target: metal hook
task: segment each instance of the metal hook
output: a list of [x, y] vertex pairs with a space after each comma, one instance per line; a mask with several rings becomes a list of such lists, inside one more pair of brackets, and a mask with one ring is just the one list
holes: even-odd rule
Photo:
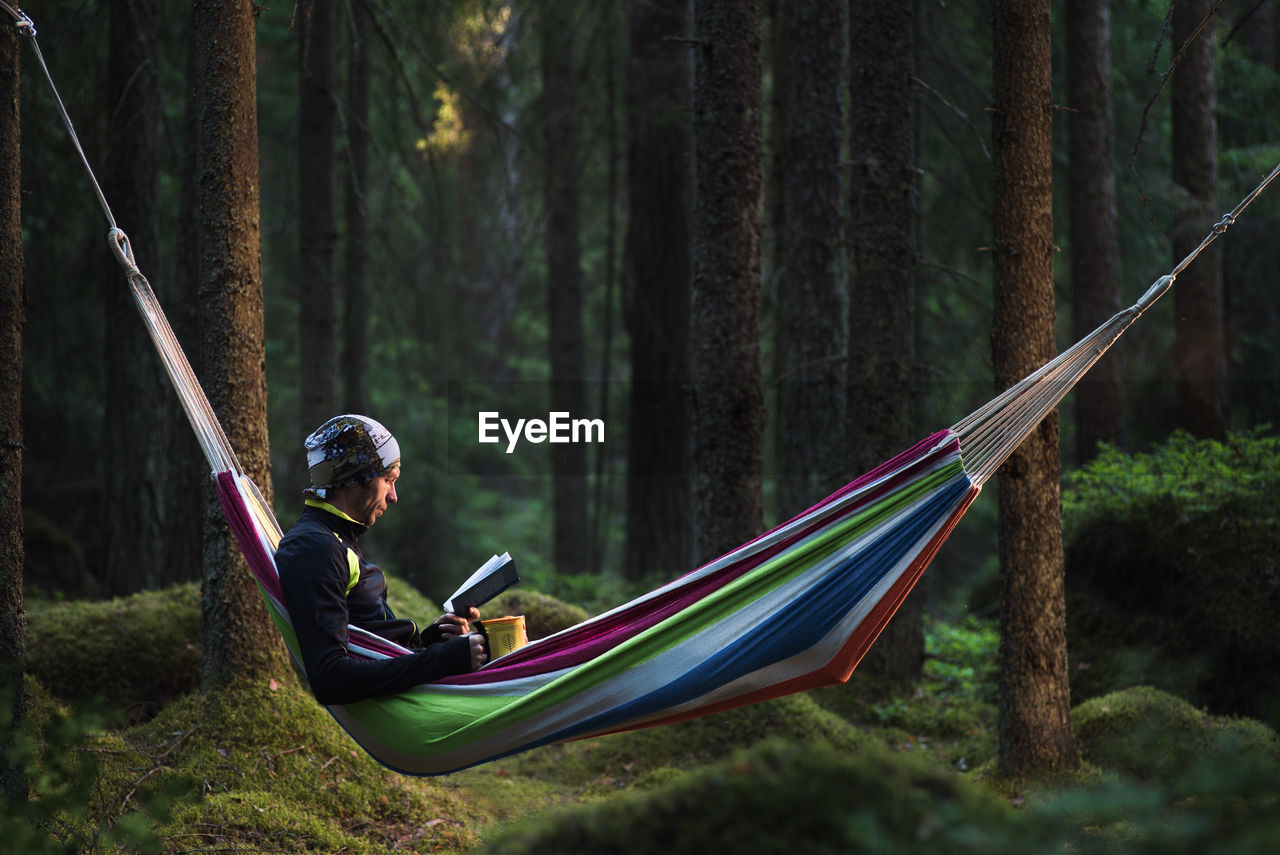
[[10, 9], [11, 13], [15, 16], [15, 25], [19, 31], [34, 39], [38, 33], [34, 22], [27, 13], [20, 9]]

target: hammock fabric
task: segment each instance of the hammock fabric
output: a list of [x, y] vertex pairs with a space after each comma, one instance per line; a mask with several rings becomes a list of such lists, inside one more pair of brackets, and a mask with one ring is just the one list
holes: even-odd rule
[[[946, 430], [929, 438], [791, 520], [717, 560], [619, 608], [506, 655], [475, 672], [423, 685], [402, 694], [328, 709], [372, 756], [391, 768], [414, 775], [444, 773], [548, 743], [673, 722], [846, 680], [978, 491], [963, 469], [957, 436]], [[297, 662], [298, 656], [272, 555], [281, 533], [248, 477], [226, 470], [216, 475], [221, 504], [261, 587], [270, 612]], [[391, 656], [407, 651], [353, 627], [351, 650], [367, 656]]]
[[[627, 604], [495, 660], [478, 671], [415, 687], [407, 692], [327, 709], [369, 754], [392, 769], [415, 775], [443, 774], [537, 746], [683, 720], [846, 680], [911, 589], [981, 488], [1004, 460], [1142, 312], [1169, 289], [1178, 273], [1227, 228], [1280, 172], [1279, 165], [1169, 274], [1156, 281], [1139, 301], [950, 429], [936, 433], [797, 516], [731, 552]], [[114, 221], [39, 51], [30, 19], [1, 2], [31, 43], [110, 225], [109, 243], [130, 284], [137, 306], [213, 472], [221, 506], [264, 596], [270, 614], [301, 672], [301, 662], [273, 558], [282, 531], [258, 489], [245, 474], [131, 250], [128, 239]], [[409, 651], [352, 626], [349, 648], [352, 655], [389, 658]]]

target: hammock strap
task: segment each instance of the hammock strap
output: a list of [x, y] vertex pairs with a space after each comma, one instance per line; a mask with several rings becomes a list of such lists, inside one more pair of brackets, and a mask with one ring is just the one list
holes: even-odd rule
[[126, 234], [118, 227], [36, 40], [36, 27], [28, 15], [0, 0], [0, 6], [13, 17], [19, 33], [28, 38], [51, 92], [59, 114], [82, 164], [109, 225], [108, 240], [111, 251], [124, 272], [136, 305], [213, 473], [232, 470], [241, 475], [243, 470], [224, 432], [149, 283], [136, 264], [130, 242]]
[[1197, 247], [1178, 263], [1170, 273], [1157, 279], [1137, 302], [1115, 315], [1039, 369], [1007, 389], [953, 426], [952, 430], [959, 435], [965, 468], [976, 485], [982, 486], [1050, 411], [1055, 407], [1133, 322], [1171, 287], [1176, 277], [1235, 222], [1246, 207], [1280, 175], [1280, 163], [1268, 175], [1208, 232]]

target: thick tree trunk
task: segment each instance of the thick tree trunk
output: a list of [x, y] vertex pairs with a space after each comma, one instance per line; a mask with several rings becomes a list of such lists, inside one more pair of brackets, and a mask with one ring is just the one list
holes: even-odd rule
[[[850, 22], [851, 185], [850, 192], [850, 280], [846, 446], [851, 474], [868, 471], [910, 445], [917, 437], [916, 316], [919, 258], [917, 133], [913, 93], [915, 25], [912, 0], [854, 4]], [[909, 596], [868, 654], [862, 667], [875, 672], [908, 679], [920, 676], [924, 658], [922, 596]]]
[[[993, 113], [995, 199], [993, 251], [995, 282], [993, 357], [997, 389], [1005, 389], [1055, 355], [1054, 337], [1050, 23], [1049, 0], [997, 0], [993, 5], [995, 103]], [[1025, 440], [1000, 470], [999, 498], [1000, 566], [1002, 589], [1000, 661], [999, 762], [1003, 773], [1017, 775], [1053, 767], [1074, 767], [1078, 762], [1070, 723], [1059, 483], [1058, 418], [1054, 412]]]
[[349, 159], [345, 187], [345, 241], [343, 286], [345, 310], [342, 363], [344, 411], [366, 414], [370, 406], [367, 385], [368, 351], [367, 260], [365, 245], [368, 235], [365, 189], [369, 180], [369, 91], [372, 67], [371, 54], [373, 42], [366, 3], [361, 1], [353, 3], [350, 16], [350, 44], [351, 52], [348, 91], [347, 146]]
[[779, 517], [788, 518], [805, 509], [847, 480], [843, 437], [845, 421], [845, 319], [842, 155], [845, 3], [839, 0], [787, 5], [774, 61], [775, 70], [785, 62], [785, 70], [774, 78], [784, 82], [785, 115], [781, 149], [774, 155], [779, 163], [778, 277], [777, 441]]
[[0, 317], [5, 319], [0, 325], [0, 706], [0, 720], [6, 725], [0, 737], [0, 796], [20, 802], [27, 798], [27, 780], [21, 768], [10, 766], [7, 758], [12, 739], [25, 717], [26, 703], [23, 679], [25, 668], [25, 618], [23, 592], [24, 557], [22, 495], [23, 452], [22, 409], [23, 367], [23, 337], [26, 315], [25, 276], [21, 222], [21, 183], [19, 81], [19, 39], [15, 28], [7, 25], [0, 34]]
[[694, 0], [695, 85], [694, 90], [695, 163], [693, 356], [695, 501], [697, 526], [696, 555], [699, 562], [716, 557], [757, 535], [763, 526], [762, 472], [764, 417], [760, 344], [761, 252], [763, 185], [761, 18], [759, 0], [730, 5], [711, 0]]
[[[254, 4], [248, 0], [231, 3], [196, 0], [192, 10], [199, 77], [202, 81], [199, 125], [200, 203], [200, 310], [202, 381], [215, 412], [243, 466], [270, 502], [270, 471], [268, 447], [260, 241], [255, 70]], [[252, 674], [284, 669], [283, 649], [247, 567], [210, 491], [206, 505], [203, 591], [204, 687], [213, 689], [241, 681]]]
[[[540, 5], [540, 36], [542, 53], [545, 187], [547, 258], [547, 287], [552, 411], [574, 414], [585, 411], [585, 347], [582, 314], [583, 289], [579, 230], [578, 129], [575, 74], [576, 34], [573, 0], [556, 0]], [[555, 567], [561, 573], [581, 573], [591, 568], [590, 545], [592, 541], [587, 512], [586, 446], [578, 442], [548, 446], [552, 455], [554, 520], [553, 547]]]
[[[175, 503], [170, 491], [170, 457], [160, 451], [155, 440], [178, 407], [176, 398], [167, 391], [160, 361], [151, 357], [152, 347], [126, 281], [115, 265], [106, 268], [106, 391], [104, 437], [104, 569], [107, 592], [119, 595], [172, 582], [165, 554], [167, 510]], [[159, 236], [158, 185], [156, 156], [159, 107], [158, 75], [155, 55], [156, 0], [112, 0], [107, 75], [107, 147], [103, 188], [120, 227], [129, 235], [137, 263], [144, 273], [155, 270]]]
[[626, 256], [626, 312], [631, 344], [631, 379], [628, 441], [626, 577], [637, 581], [651, 574], [669, 575], [690, 567], [694, 561], [691, 465], [691, 418], [689, 392], [692, 273], [689, 190], [691, 183], [690, 65], [686, 43], [687, 17], [685, 0], [631, 3], [631, 51], [627, 79], [629, 217]]
[[[1175, 4], [1173, 14], [1174, 44], [1188, 47], [1172, 78], [1172, 175], [1181, 203], [1174, 212], [1173, 253], [1175, 264], [1193, 251], [1216, 220], [1218, 190], [1214, 28], [1212, 20], [1197, 36], [1195, 30], [1210, 12], [1211, 0], [1189, 0]], [[1175, 327], [1175, 372], [1180, 426], [1202, 438], [1224, 438], [1226, 427], [1227, 382], [1221, 244], [1215, 241], [1178, 278], [1174, 293]]]
[[300, 241], [298, 297], [300, 427], [304, 435], [336, 414], [340, 378], [338, 322], [336, 175], [337, 100], [336, 95], [336, 21], [340, 6], [336, 3], [317, 2], [302, 4], [298, 26], [299, 76], [298, 188]]
[[[1109, 0], [1069, 0], [1066, 5], [1069, 156], [1070, 167], [1069, 206], [1074, 340], [1079, 340], [1120, 310], [1122, 299], [1113, 146], [1109, 37]], [[1116, 343], [1075, 388], [1077, 464], [1082, 464], [1095, 457], [1099, 442], [1125, 446], [1125, 405], [1123, 341]]]

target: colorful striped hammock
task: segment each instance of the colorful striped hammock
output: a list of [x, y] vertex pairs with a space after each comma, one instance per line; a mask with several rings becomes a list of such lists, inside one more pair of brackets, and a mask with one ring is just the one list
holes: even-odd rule
[[[721, 557], [633, 601], [508, 654], [471, 673], [425, 684], [403, 693], [327, 709], [371, 756], [394, 770], [413, 775], [444, 774], [546, 744], [671, 723], [846, 680], [922, 574], [954, 526], [1001, 463], [1145, 309], [1170, 288], [1176, 274], [1223, 230], [1230, 214], [1174, 272], [1157, 280], [1139, 301], [953, 427], [934, 434], [795, 517]], [[282, 531], [255, 485], [244, 473], [146, 281], [133, 262], [124, 233], [113, 228], [110, 243], [127, 276], [141, 312], [215, 475], [220, 503], [260, 587], [270, 613], [301, 672], [301, 662], [273, 558]], [[350, 654], [374, 658], [401, 655], [408, 651], [356, 627], [350, 627]]]
[[[369, 754], [390, 768], [412, 775], [444, 774], [541, 745], [669, 723], [846, 680], [912, 588], [980, 489], [1020, 442], [1195, 257], [1228, 227], [1280, 172], [1279, 165], [1169, 274], [1156, 281], [1139, 301], [950, 429], [934, 434], [795, 517], [723, 556], [631, 602], [495, 660], [476, 672], [416, 687], [404, 693], [327, 709]], [[300, 658], [272, 556], [282, 533], [267, 503], [240, 465], [123, 234], [113, 219], [35, 41], [35, 28], [26, 16], [0, 1], [29, 38], [70, 135], [110, 223], [109, 242], [216, 479], [218, 498], [286, 645], [301, 672]], [[409, 651], [352, 626], [350, 653], [373, 658], [401, 655]]]

